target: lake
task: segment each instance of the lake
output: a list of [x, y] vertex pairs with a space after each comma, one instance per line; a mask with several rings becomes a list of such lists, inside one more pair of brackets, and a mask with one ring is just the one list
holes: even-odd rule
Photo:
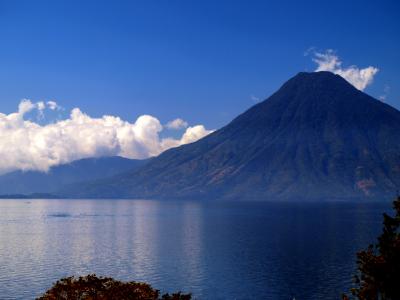
[[375, 240], [381, 229], [382, 212], [390, 210], [391, 204], [321, 203], [223, 202], [204, 201], [99, 200], [0, 200], [0, 299], [34, 299], [51, 286], [56, 280], [66, 276], [94, 273], [122, 280], [144, 281], [163, 291], [178, 291], [191, 292], [195, 299], [293, 299], [300, 300], [325, 299], [340, 299], [341, 294], [350, 288], [355, 268], [356, 252]]

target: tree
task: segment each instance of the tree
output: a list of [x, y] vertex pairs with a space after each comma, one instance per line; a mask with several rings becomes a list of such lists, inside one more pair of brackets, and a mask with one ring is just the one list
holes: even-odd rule
[[[400, 300], [400, 195], [393, 203], [393, 207], [395, 211], [394, 218], [384, 213], [383, 232], [378, 238], [378, 243], [374, 245], [370, 245], [367, 249], [357, 253], [357, 258], [358, 272], [355, 277], [356, 287], [351, 290], [354, 299], [365, 300]], [[343, 300], [351, 299], [347, 295], [343, 295]]]
[[52, 288], [47, 291], [44, 295], [40, 296], [37, 300], [116, 300], [191, 300], [191, 294], [183, 294], [179, 292], [171, 294], [165, 294], [160, 296], [159, 290], [153, 289], [149, 284], [137, 282], [123, 282], [115, 280], [111, 278], [98, 277], [94, 274], [81, 277], [70, 277], [64, 278], [56, 282]]

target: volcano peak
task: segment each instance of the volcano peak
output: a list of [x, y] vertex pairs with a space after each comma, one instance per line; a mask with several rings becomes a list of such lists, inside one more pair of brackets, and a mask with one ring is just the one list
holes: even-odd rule
[[138, 170], [101, 182], [69, 190], [67, 194], [74, 197], [180, 198], [294, 199], [306, 199], [359, 198], [385, 196], [392, 197], [400, 184], [400, 112], [358, 90], [340, 76], [329, 72], [301, 72], [289, 80], [272, 96], [254, 106], [236, 118], [229, 124], [197, 142], [166, 151]]

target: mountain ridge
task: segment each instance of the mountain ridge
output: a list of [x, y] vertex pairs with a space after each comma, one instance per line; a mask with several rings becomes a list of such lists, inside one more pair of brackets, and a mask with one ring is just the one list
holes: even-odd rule
[[287, 199], [303, 197], [307, 199], [331, 198], [366, 198], [393, 195], [400, 183], [400, 112], [388, 105], [358, 90], [340, 76], [327, 72], [305, 73], [301, 72], [283, 84], [281, 88], [267, 99], [255, 105], [234, 119], [227, 125], [196, 142], [167, 150], [139, 169], [105, 180], [78, 186], [64, 195], [72, 197], [177, 198], [216, 198]]
[[115, 156], [111, 157], [86, 158], [73, 161], [69, 163], [51, 167], [48, 172], [32, 171], [14, 171], [0, 176], [0, 195], [18, 195], [25, 194], [25, 195], [42, 193], [54, 193], [62, 188], [62, 186], [85, 181], [90, 181], [110, 177], [123, 172], [137, 168], [149, 160], [136, 160]]

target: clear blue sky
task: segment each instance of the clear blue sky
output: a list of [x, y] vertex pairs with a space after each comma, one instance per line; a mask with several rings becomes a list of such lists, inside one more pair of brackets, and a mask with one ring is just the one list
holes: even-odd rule
[[0, 1], [0, 112], [9, 113], [15, 110], [21, 98], [28, 98], [34, 101], [54, 99], [68, 110], [76, 106], [93, 117], [108, 114], [116, 115], [133, 122], [139, 114], [151, 114], [165, 122], [180, 116], [191, 124], [203, 124], [208, 128], [218, 128], [255, 103], [251, 96], [266, 98], [286, 80], [300, 71], [315, 70], [315, 64], [303, 53], [312, 46], [319, 50], [335, 49], [345, 65], [356, 65], [361, 68], [372, 65], [380, 69], [372, 85], [365, 91], [376, 97], [382, 94], [385, 86], [391, 87], [385, 101], [400, 109], [400, 5], [397, 1], [125, 1]]

